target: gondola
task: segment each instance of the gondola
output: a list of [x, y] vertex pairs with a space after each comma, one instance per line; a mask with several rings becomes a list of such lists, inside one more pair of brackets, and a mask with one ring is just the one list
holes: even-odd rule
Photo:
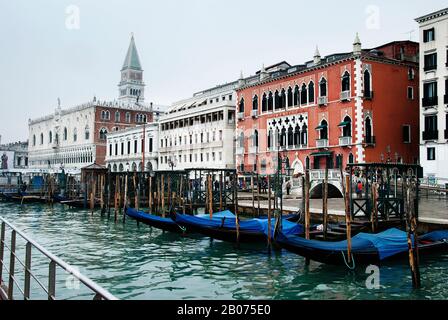
[[[186, 228], [187, 232], [196, 232], [215, 239], [231, 242], [236, 242], [237, 238], [236, 217], [231, 211], [222, 211], [224, 212], [214, 213], [211, 219], [209, 215], [202, 215], [192, 216], [176, 213], [172, 215], [172, 219], [178, 224]], [[265, 242], [268, 234], [268, 219], [248, 219], [239, 221], [239, 242]], [[303, 234], [303, 226], [284, 219], [282, 220], [283, 230], [285, 234]], [[271, 221], [271, 236], [273, 235], [276, 222], [274, 218]]]
[[24, 204], [24, 203], [28, 204], [37, 203], [47, 203], [48, 201], [48, 197], [24, 193], [1, 193], [1, 196], [3, 200]]
[[126, 207], [126, 215], [138, 221], [153, 227], [166, 231], [179, 233], [184, 232], [185, 229], [177, 224], [169, 217], [165, 218], [147, 213], [137, 210], [132, 208]]
[[[72, 208], [86, 209], [90, 209], [91, 206], [90, 201], [85, 202], [83, 199], [74, 199], [72, 200], [60, 201], [61, 204], [66, 205]], [[96, 209], [100, 208], [101, 206], [99, 202], [95, 202], [94, 207]]]
[[[394, 259], [407, 256], [408, 250], [407, 233], [396, 228], [392, 228], [377, 234], [360, 233], [351, 239], [351, 257], [352, 265], [348, 264], [347, 247], [347, 240], [337, 242], [333, 242], [314, 240], [309, 240], [293, 235], [288, 235], [281, 233], [275, 239], [276, 243], [285, 249], [315, 261], [327, 264], [338, 265], [346, 265], [350, 267], [358, 265], [379, 265], [382, 261]], [[418, 248], [420, 256], [433, 252], [436, 252], [448, 249], [448, 231], [435, 231], [418, 237]]]

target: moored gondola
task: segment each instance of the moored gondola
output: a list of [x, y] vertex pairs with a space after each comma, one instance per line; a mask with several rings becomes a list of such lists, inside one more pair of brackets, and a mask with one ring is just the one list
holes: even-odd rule
[[185, 231], [185, 229], [176, 223], [169, 217], [165, 218], [147, 213], [128, 207], [126, 207], [126, 215], [138, 221], [150, 226], [166, 231], [172, 232], [181, 233]]
[[[173, 220], [180, 225], [186, 228], [187, 232], [196, 232], [215, 239], [231, 242], [237, 242], [237, 228], [235, 215], [229, 211], [222, 211], [224, 212], [214, 213], [211, 219], [209, 215], [190, 216], [176, 213], [172, 215]], [[268, 232], [268, 219], [248, 219], [239, 221], [238, 242], [265, 242]], [[282, 224], [284, 234], [303, 234], [303, 226], [283, 219]], [[275, 219], [271, 219], [271, 237], [273, 234], [276, 223]]]
[[[355, 265], [366, 265], [373, 264], [377, 265], [383, 261], [402, 257], [408, 255], [408, 250], [407, 233], [395, 228], [393, 228], [377, 234], [360, 233], [351, 239], [351, 260]], [[292, 235], [287, 235], [280, 233], [274, 241], [283, 248], [315, 261], [328, 264], [337, 265], [348, 265], [347, 240], [336, 242], [313, 240], [309, 240]], [[430, 253], [444, 250], [448, 250], [448, 231], [436, 231], [423, 235], [418, 238], [419, 243], [418, 246], [420, 256]]]

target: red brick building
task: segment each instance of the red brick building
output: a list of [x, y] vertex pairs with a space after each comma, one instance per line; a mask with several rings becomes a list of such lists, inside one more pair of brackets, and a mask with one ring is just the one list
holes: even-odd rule
[[397, 41], [369, 50], [362, 49], [357, 36], [351, 52], [334, 54], [322, 58], [317, 49], [313, 60], [302, 65], [291, 66], [285, 61], [257, 72], [256, 76], [241, 80], [241, 86], [237, 91], [238, 113], [236, 157], [239, 172], [274, 173], [279, 154], [296, 175], [304, 172], [305, 168], [316, 169], [345, 167], [347, 163], [381, 162], [385, 161], [413, 163], [418, 162], [419, 134], [419, 97], [418, 60], [419, 44], [409, 41]]

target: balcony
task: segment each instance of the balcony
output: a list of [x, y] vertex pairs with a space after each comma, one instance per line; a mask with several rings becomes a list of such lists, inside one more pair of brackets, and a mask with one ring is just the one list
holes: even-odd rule
[[423, 139], [424, 141], [431, 140], [438, 140], [438, 130], [434, 131], [424, 131], [423, 134]]
[[374, 95], [373, 91], [365, 91], [364, 94], [364, 99], [368, 100], [372, 100]]
[[350, 101], [350, 91], [342, 91], [340, 94], [340, 100], [343, 101]]
[[239, 112], [237, 115], [237, 119], [240, 120], [244, 120], [244, 112]]
[[342, 146], [348, 146], [352, 144], [352, 137], [350, 136], [346, 136], [344, 137], [340, 137], [339, 140], [339, 145]]
[[364, 140], [364, 144], [367, 146], [374, 146], [376, 143], [376, 137], [374, 136], [366, 136]]
[[244, 147], [237, 147], [236, 150], [236, 155], [244, 155]]
[[328, 139], [319, 139], [317, 140], [316, 141], [316, 147], [319, 148], [324, 148], [328, 147]]
[[251, 113], [252, 118], [254, 118], [258, 117], [258, 110], [252, 110]]
[[249, 154], [257, 154], [259, 149], [258, 146], [250, 146], [249, 149]]
[[437, 65], [430, 65], [428, 66], [424, 66], [424, 71], [426, 72], [433, 71], [437, 70]]
[[323, 97], [318, 97], [318, 105], [320, 106], [324, 106], [328, 104], [328, 97], [326, 96], [321, 96]]
[[425, 107], [430, 107], [437, 106], [438, 104], [438, 97], [436, 96], [434, 97], [427, 97], [422, 99], [422, 106]]

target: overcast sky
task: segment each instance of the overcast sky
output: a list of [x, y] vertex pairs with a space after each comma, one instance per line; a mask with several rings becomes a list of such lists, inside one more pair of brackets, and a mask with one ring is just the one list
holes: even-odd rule
[[[294, 65], [312, 59], [317, 44], [322, 56], [337, 52], [351, 51], [355, 32], [359, 32], [363, 47], [373, 47], [390, 41], [411, 39], [418, 42], [418, 26], [414, 18], [446, 7], [446, 0], [370, 1], [355, 0], [345, 1], [255, 0], [161, 0], [157, 1], [145, 0], [0, 0], [0, 109], [0, 131], [2, 143], [28, 139], [28, 119], [53, 113], [59, 96], [64, 109], [91, 100], [94, 95], [101, 100], [117, 99], [121, 67], [129, 44], [130, 34], [134, 33], [137, 47], [144, 70], [144, 79], [146, 83], [146, 101], [167, 105], [190, 96], [195, 92], [237, 79], [241, 69], [245, 76], [255, 73], [263, 63], [267, 65], [285, 60]], [[79, 20], [75, 13], [79, 8]]]

